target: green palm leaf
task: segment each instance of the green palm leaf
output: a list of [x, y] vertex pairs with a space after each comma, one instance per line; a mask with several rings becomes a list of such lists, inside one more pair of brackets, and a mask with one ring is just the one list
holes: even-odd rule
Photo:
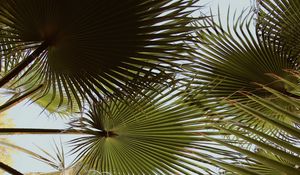
[[[286, 174], [290, 175], [299, 174], [300, 156], [299, 158], [300, 152], [299, 143], [300, 133], [299, 129], [298, 100], [288, 96], [268, 87], [263, 87], [269, 92], [283, 100], [293, 107], [294, 111], [281, 106], [282, 101], [275, 101], [271, 102], [261, 97], [259, 97], [253, 94], [245, 96], [251, 101], [265, 107], [281, 116], [282, 119], [280, 120], [271, 115], [269, 111], [258, 111], [246, 105], [235, 102], [228, 105], [232, 105], [244, 112], [236, 113], [232, 113], [232, 115], [241, 115], [246, 114], [251, 115], [259, 120], [264, 122], [278, 131], [275, 133], [270, 133], [266, 132], [257, 125], [250, 125], [241, 121], [237, 122], [231, 119], [224, 119], [217, 127], [221, 131], [229, 133], [224, 140], [214, 138], [213, 140], [227, 147], [243, 154], [246, 156], [243, 161], [239, 161], [232, 164], [239, 164], [246, 169], [250, 169], [259, 174], [264, 175], [278, 174], [279, 175]], [[228, 171], [231, 171], [229, 165]], [[293, 86], [297, 86], [297, 84], [293, 84]]]
[[[188, 24], [194, 19], [188, 16], [192, 13], [195, 0], [157, 1], [141, 1], [137, 0], [123, 1], [100, 0], [85, 1], [35, 0], [25, 1], [1, 0], [0, 17], [0, 34], [1, 58], [6, 62], [11, 60], [22, 51], [29, 55], [36, 49], [35, 53], [24, 63], [25, 58], [21, 58], [22, 62], [22, 69], [25, 74], [34, 71], [34, 76], [38, 79], [37, 84], [43, 84], [47, 86], [45, 92], [54, 91], [61, 96], [76, 96], [75, 100], [80, 104], [84, 98], [95, 100], [109, 94], [121, 92], [120, 89], [132, 91], [128, 86], [133, 79], [143, 79], [143, 82], [154, 81], [162, 72], [178, 70], [175, 61], [184, 60], [181, 53], [185, 52], [184, 41], [190, 40], [188, 34], [195, 29]], [[29, 62], [33, 62], [29, 68], [25, 69]], [[140, 87], [140, 85], [135, 85], [133, 89]]]
[[91, 136], [86, 136], [75, 139], [70, 143], [74, 146], [73, 152], [79, 154], [77, 159], [83, 163], [82, 171], [90, 169], [115, 174], [188, 174], [193, 173], [200, 174], [204, 173], [212, 174], [212, 170], [206, 165], [210, 163], [208, 157], [204, 152], [211, 151], [222, 156], [230, 153], [224, 150], [216, 148], [203, 136], [208, 135], [220, 135], [220, 133], [216, 133], [203, 126], [205, 122], [209, 122], [198, 108], [181, 103], [180, 93], [174, 88], [167, 88], [162, 86], [154, 85], [152, 89], [144, 90], [144, 95], [139, 95], [134, 99], [109, 98], [103, 101], [96, 103], [86, 117], [80, 119], [72, 124], [73, 127], [83, 128], [87, 133], [93, 131]]
[[268, 97], [271, 95], [258, 87], [257, 83], [271, 87], [283, 93], [288, 94], [287, 89], [285, 89], [284, 84], [276, 81], [270, 76], [267, 74], [272, 73], [287, 79], [290, 78], [288, 73], [283, 70], [286, 69], [296, 69], [295, 58], [285, 52], [277, 45], [272, 44], [267, 40], [259, 40], [259, 36], [256, 34], [251, 32], [251, 24], [253, 21], [252, 12], [247, 13], [245, 12], [235, 19], [234, 24], [230, 26], [230, 21], [227, 21], [227, 26], [222, 26], [220, 21], [216, 22], [213, 18], [209, 20], [205, 20], [205, 23], [196, 23], [200, 28], [208, 24], [212, 25], [212, 27], [197, 33], [199, 43], [195, 52], [190, 52], [192, 57], [196, 59], [195, 64], [195, 68], [189, 76], [193, 78], [192, 87], [203, 92], [206, 98], [212, 100], [215, 98], [220, 97], [234, 99], [245, 99], [243, 95], [237, 91], [244, 91], [251, 92], [260, 96], [261, 97]]
[[[15, 95], [11, 98], [13, 99], [17, 99], [21, 97], [19, 94], [21, 94], [21, 92], [26, 92], [27, 94], [30, 92], [30, 97], [31, 103], [33, 103], [37, 105], [42, 108], [43, 112], [49, 116], [54, 115], [52, 116], [57, 116], [65, 118], [71, 115], [75, 115], [75, 113], [81, 111], [78, 104], [74, 103], [75, 99], [74, 95], [67, 97], [69, 96], [61, 96], [63, 95], [59, 93], [58, 94], [54, 88], [53, 90], [47, 89], [41, 90], [41, 93], [35, 93], [35, 92], [27, 91], [32, 89], [36, 86], [36, 83], [37, 79], [32, 76], [26, 76], [26, 77], [18, 79], [18, 81], [12, 84], [7, 84], [9, 85], [7, 88], [14, 91]], [[44, 88], [48, 88], [43, 86], [42, 86]], [[34, 73], [30, 74], [33, 75]], [[28, 96], [24, 96], [27, 97], [28, 99]]]
[[281, 45], [284, 49], [288, 50], [292, 50], [294, 54], [298, 55], [300, 50], [299, 43], [300, 40], [298, 27], [299, 29], [300, 6], [300, 2], [297, 0], [263, 0], [258, 3], [257, 8], [257, 29], [260, 33], [262, 37], [270, 37], [271, 40], [277, 44]]

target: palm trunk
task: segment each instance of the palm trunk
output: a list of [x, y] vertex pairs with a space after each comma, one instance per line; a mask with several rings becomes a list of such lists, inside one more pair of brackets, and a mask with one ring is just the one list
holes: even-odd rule
[[12, 79], [16, 76], [23, 70], [37, 57], [44, 51], [46, 50], [49, 45], [48, 42], [43, 42], [42, 44], [27, 57], [18, 64], [5, 75], [0, 81], [0, 87], [2, 87]]

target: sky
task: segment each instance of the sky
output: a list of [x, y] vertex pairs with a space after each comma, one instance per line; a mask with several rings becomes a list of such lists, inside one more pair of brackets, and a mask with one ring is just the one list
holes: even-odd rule
[[[14, 119], [15, 127], [44, 128], [65, 128], [68, 121], [67, 119], [63, 119], [51, 117], [41, 113], [42, 109], [36, 105], [23, 102], [19, 104], [12, 109], [7, 112], [7, 117]], [[43, 153], [37, 148], [39, 147], [53, 153], [54, 147], [54, 140], [58, 143], [62, 141], [63, 143], [75, 137], [72, 136], [54, 136], [50, 135], [40, 136], [27, 136], [24, 135], [20, 136], [9, 136], [12, 142], [18, 145], [38, 153]], [[202, 0], [199, 5], [205, 5], [205, 9], [211, 8], [215, 15], [219, 6], [221, 13], [221, 18], [226, 19], [227, 10], [230, 3], [230, 9], [235, 10], [238, 12], [250, 6], [254, 0]], [[53, 169], [47, 165], [29, 157], [27, 155], [17, 152], [16, 151], [13, 155], [14, 164], [13, 167], [23, 173], [30, 172], [46, 172], [53, 171]], [[69, 156], [65, 159], [67, 160], [67, 165], [73, 160], [74, 156]], [[71, 149], [66, 146], [64, 148], [66, 153]], [[205, 13], [208, 13], [207, 9]]]

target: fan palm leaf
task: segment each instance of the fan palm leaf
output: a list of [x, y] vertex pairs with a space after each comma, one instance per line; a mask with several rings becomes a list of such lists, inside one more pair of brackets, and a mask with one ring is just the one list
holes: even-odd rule
[[[267, 123], [280, 131], [275, 134], [265, 132], [257, 125], [249, 125], [243, 122], [226, 119], [215, 125], [220, 131], [227, 132], [228, 134], [225, 139], [211, 139], [229, 148], [244, 154], [245, 158], [242, 162], [240, 161], [233, 163], [245, 168], [250, 169], [262, 175], [280, 174], [278, 175], [289, 174], [287, 175], [299, 174], [300, 154], [299, 141], [300, 137], [299, 126], [299, 100], [295, 99], [268, 87], [263, 87], [274, 95], [287, 102], [296, 109], [292, 111], [280, 106], [281, 101], [275, 101], [271, 102], [261, 97], [251, 94], [245, 95], [250, 100], [271, 110], [276, 113], [289, 120], [279, 120], [271, 116], [269, 112], [258, 111], [238, 102], [232, 102], [228, 105], [233, 105], [242, 111], [238, 114], [236, 113], [231, 115], [238, 115], [245, 113]], [[296, 83], [294, 86], [298, 86]]]
[[244, 98], [244, 95], [237, 92], [251, 92], [262, 97], [269, 97], [268, 92], [261, 90], [257, 83], [269, 86], [285, 94], [289, 94], [283, 83], [276, 81], [268, 74], [275, 74], [286, 79], [290, 78], [292, 82], [295, 81], [292, 76], [283, 70], [288, 69], [297, 69], [295, 62], [298, 59], [283, 51], [278, 45], [272, 44], [267, 40], [259, 40], [259, 36], [251, 31], [251, 24], [253, 21], [253, 15], [251, 11], [242, 13], [239, 17], [235, 18], [234, 24], [230, 26], [229, 15], [228, 16], [227, 26], [223, 26], [220, 20], [216, 22], [213, 18], [205, 20], [205, 23], [196, 23], [195, 25], [202, 27], [207, 23], [212, 25], [212, 27], [202, 31], [197, 32], [197, 36], [199, 40], [199, 44], [197, 44], [195, 52], [190, 52], [191, 56], [196, 59], [195, 64], [195, 68], [189, 76], [193, 79], [191, 87], [204, 92], [207, 99], [212, 99], [220, 97], [240, 100]]
[[0, 106], [0, 112], [2, 112], [9, 109], [13, 107], [24, 100], [25, 99], [31, 96], [37, 92], [42, 88], [42, 85], [41, 85], [23, 94], [17, 93], [14, 94], [10, 99]]
[[[67, 171], [78, 171], [82, 174], [97, 172], [105, 172], [127, 174], [189, 174], [193, 173], [200, 174], [214, 174], [216, 168], [225, 166], [222, 160], [236, 158], [239, 154], [226, 149], [222, 149], [219, 144], [214, 143], [206, 136], [219, 137], [224, 134], [211, 127], [207, 127], [207, 123], [210, 124], [217, 122], [218, 118], [214, 119], [203, 114], [202, 110], [193, 106], [186, 105], [181, 97], [181, 87], [169, 87], [162, 85], [157, 85], [153, 84], [152, 88], [143, 90], [143, 95], [139, 94], [132, 98], [124, 98], [117, 96], [109, 96], [104, 100], [96, 103], [86, 115], [70, 124], [71, 128], [67, 129], [13, 128], [0, 128], [0, 135], [43, 134], [72, 134], [79, 135], [79, 137], [69, 142], [74, 146], [72, 151], [78, 155], [74, 166], [67, 168]], [[217, 160], [211, 156], [216, 155], [219, 159]], [[48, 159], [41, 158], [46, 162]]]
[[195, 45], [198, 49], [189, 53], [196, 59], [194, 68], [191, 72], [186, 74], [191, 78], [187, 92], [187, 99], [192, 105], [196, 104], [199, 107], [206, 110], [211, 115], [221, 115], [225, 118], [244, 123], [250, 126], [254, 126], [259, 127], [262, 131], [275, 134], [280, 131], [267, 122], [254, 117], [236, 108], [232, 108], [227, 102], [240, 102], [248, 106], [257, 112], [266, 113], [279, 121], [291, 123], [293, 122], [274, 110], [252, 101], [247, 96], [248, 92], [264, 99], [270, 103], [274, 102], [287, 109], [294, 110], [295, 107], [277, 97], [272, 93], [266, 90], [265, 87], [275, 90], [282, 94], [295, 98], [299, 98], [298, 95], [292, 92], [294, 88], [284, 81], [290, 82], [292, 84], [297, 83], [299, 78], [291, 73], [291, 70], [297, 70], [298, 68], [296, 63], [297, 57], [293, 57], [290, 53], [285, 51], [282, 47], [270, 41], [267, 37], [261, 40], [259, 35], [252, 30], [253, 15], [252, 11], [245, 11], [239, 16], [234, 18], [234, 22], [232, 26], [229, 20], [230, 16], [230, 11], [228, 11], [227, 26], [223, 26], [219, 18], [217, 21], [213, 18], [204, 20], [204, 23], [195, 23], [201, 27], [209, 24], [213, 27], [198, 32], [199, 44]]
[[[198, 108], [180, 103], [182, 100], [177, 88], [168, 88], [156, 85], [151, 89], [147, 89], [143, 91], [144, 95], [138, 95], [135, 99], [109, 98], [95, 104], [85, 117], [71, 124], [74, 127], [84, 128], [85, 132], [94, 131], [94, 134], [90, 136], [77, 138], [70, 142], [74, 146], [73, 152], [79, 153], [77, 160], [80, 160], [83, 164], [81, 173], [87, 170], [93, 170], [115, 174], [189, 174], [193, 173], [200, 174], [213, 174], [213, 170], [206, 166], [210, 163], [207, 155], [204, 151], [210, 151], [220, 155], [227, 155], [229, 151], [223, 150], [210, 144], [209, 140], [205, 139], [204, 135], [220, 135], [220, 133], [215, 133], [204, 126], [205, 122], [209, 122]], [[102, 134], [95, 134], [98, 132]]]
[[[207, 103], [206, 92], [202, 92], [201, 90], [191, 90], [184, 92], [189, 105], [193, 105], [206, 111], [206, 115], [213, 118], [217, 116], [222, 120], [226, 120], [232, 122], [241, 123], [250, 127], [254, 127], [258, 130], [264, 133], [275, 136], [281, 135], [285, 139], [286, 132], [294, 134], [295, 138], [299, 138], [296, 129], [291, 129], [288, 127], [282, 125], [282, 123], [286, 123], [288, 125], [293, 125], [300, 122], [298, 115], [299, 113], [299, 103], [298, 98], [291, 97], [291, 95], [280, 92], [265, 85], [257, 84], [264, 91], [269, 93], [269, 97], [261, 96], [252, 92], [238, 92], [243, 100], [241, 101], [228, 98], [214, 98], [212, 102]], [[296, 91], [300, 89], [296, 83], [275, 75], [272, 75], [278, 83], [286, 84], [287, 89], [294, 89], [290, 91], [296, 94]], [[293, 74], [294, 78], [299, 79], [299, 75]], [[273, 125], [281, 126], [278, 128]]]
[[[76, 101], [74, 96], [63, 96], [55, 91], [46, 91], [41, 90], [41, 93], [37, 93], [33, 91], [37, 85], [36, 84], [37, 79], [33, 77], [29, 79], [30, 78], [27, 78], [32, 76], [27, 76], [25, 77], [20, 79], [16, 82], [12, 84], [8, 82], [8, 86], [4, 86], [7, 87], [14, 94], [10, 101], [14, 105], [12, 102], [17, 101], [21, 101], [19, 100], [22, 96], [23, 97], [22, 99], [26, 98], [31, 100], [31, 103], [33, 103], [39, 106], [48, 116], [53, 115], [53, 116], [66, 117], [75, 115], [75, 113], [81, 111], [78, 104], [72, 101]], [[44, 87], [44, 85], [40, 85], [40, 89]], [[34, 74], [33, 72], [32, 75]]]
[[101, 0], [87, 1], [33, 0], [27, 1], [1, 0], [0, 17], [1, 59], [5, 61], [12, 60], [14, 56], [25, 52], [26, 58], [20, 58], [18, 66], [14, 65], [9, 68], [14, 68], [4, 82], [9, 80], [19, 72], [26, 74], [35, 70], [34, 76], [38, 77], [38, 84], [46, 84], [45, 92], [54, 91], [62, 96], [75, 96], [76, 102], [80, 104], [84, 98], [95, 100], [109, 94], [121, 92], [120, 89], [131, 91], [127, 87], [133, 79], [141, 78], [146, 82], [153, 78], [170, 69], [177, 70], [175, 61], [184, 59], [181, 54], [186, 50], [182, 41], [190, 40], [189, 34], [195, 29], [188, 24], [194, 19], [190, 15], [193, 11], [192, 7], [197, 2], [193, 0], [184, 0], [142, 1], [138, 0], [122, 1]]
[[262, 0], [257, 3], [257, 29], [263, 37], [269, 37], [275, 43], [281, 45], [284, 49], [288, 50], [292, 50], [293, 54], [299, 55], [300, 48], [299, 41], [300, 41], [299, 32], [298, 27], [299, 29], [300, 13], [300, 2], [297, 0]]

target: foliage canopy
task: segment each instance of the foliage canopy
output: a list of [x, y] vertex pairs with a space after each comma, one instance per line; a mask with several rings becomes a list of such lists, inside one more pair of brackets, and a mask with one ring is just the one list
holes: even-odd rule
[[[69, 128], [61, 129], [25, 128], [0, 128], [0, 135], [25, 134], [76, 134], [78, 138], [68, 141], [76, 158], [70, 166], [65, 164], [64, 143], [55, 144], [56, 155], [52, 155], [41, 149], [45, 156], [3, 140], [0, 144], [6, 148], [23, 152], [53, 167], [57, 171], [49, 173], [28, 173], [31, 174], [90, 174], [98, 173], [121, 174], [200, 174], [209, 175], [219, 174], [258, 175], [293, 175], [300, 174], [300, 132], [299, 101], [300, 97], [299, 46], [300, 3], [296, 0], [264, 0], [256, 1], [257, 6], [238, 15], [234, 14], [233, 23], [229, 20], [232, 15], [228, 9], [227, 23], [222, 23], [220, 14], [215, 14], [193, 17], [193, 12], [200, 9], [197, 0], [129, 0], [125, 1], [109, 0], [72, 1], [50, 0], [0, 0], [0, 86], [15, 94], [0, 107], [0, 112], [7, 110], [28, 97], [49, 112], [70, 117]], [[0, 159], [0, 168], [9, 173], [19, 175], [23, 174]], [[74, 112], [81, 113], [80, 117], [71, 117]]]

